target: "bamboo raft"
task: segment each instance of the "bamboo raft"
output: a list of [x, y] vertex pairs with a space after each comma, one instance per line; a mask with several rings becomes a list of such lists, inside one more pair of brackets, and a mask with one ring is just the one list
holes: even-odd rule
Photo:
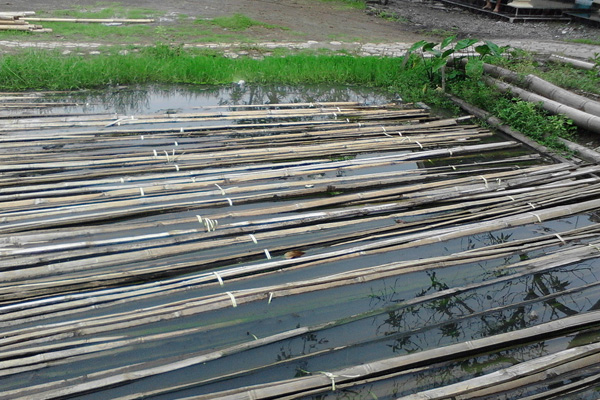
[[600, 349], [600, 166], [554, 161], [472, 123], [469, 117], [437, 119], [421, 108], [341, 102], [215, 107], [193, 113], [136, 115], [43, 113], [0, 117], [0, 399], [112, 398], [117, 399], [236, 399], [345, 397], [392, 399], [505, 398], [547, 399], [590, 394], [600, 381]]

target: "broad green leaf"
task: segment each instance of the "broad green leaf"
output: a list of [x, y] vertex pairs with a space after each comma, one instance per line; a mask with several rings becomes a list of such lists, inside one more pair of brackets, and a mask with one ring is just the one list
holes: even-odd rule
[[475, 51], [483, 57], [484, 56], [488, 54], [490, 54], [490, 49], [488, 45], [481, 45], [476, 47], [475, 46]]
[[412, 45], [408, 50], [409, 53], [414, 51], [425, 46], [428, 42], [424, 40], [420, 40]]
[[457, 51], [459, 51], [469, 47], [470, 46], [471, 46], [478, 42], [478, 40], [472, 39], [460, 39], [456, 44], [454, 48]]
[[440, 47], [442, 49], [446, 47], [455, 40], [456, 36], [451, 36], [447, 37], [441, 42]]

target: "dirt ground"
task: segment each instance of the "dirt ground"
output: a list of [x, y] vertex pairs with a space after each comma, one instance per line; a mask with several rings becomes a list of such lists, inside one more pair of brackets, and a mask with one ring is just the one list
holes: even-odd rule
[[[156, 24], [173, 23], [177, 14], [185, 14], [191, 17], [212, 17], [242, 13], [254, 19], [290, 28], [286, 31], [261, 29], [249, 33], [259, 41], [300, 41], [313, 40], [398, 42], [411, 43], [429, 36], [443, 37], [453, 33], [461, 37], [470, 37], [480, 39], [518, 39], [541, 40], [589, 39], [600, 40], [600, 28], [574, 23], [563, 22], [549, 23], [507, 23], [456, 8], [447, 6], [433, 0], [390, 0], [388, 6], [381, 6], [377, 3], [370, 3], [367, 11], [351, 9], [330, 3], [313, 0], [182, 0], [167, 2], [160, 0], [122, 0], [120, 4], [127, 8], [148, 8], [163, 11], [168, 15]], [[28, 0], [26, 6], [28, 11], [37, 11], [78, 7], [92, 8], [98, 4], [98, 0]], [[23, 1], [10, 0], [0, 5], [0, 10], [11, 11], [24, 11]], [[395, 15], [392, 21], [376, 15], [382, 11]]]

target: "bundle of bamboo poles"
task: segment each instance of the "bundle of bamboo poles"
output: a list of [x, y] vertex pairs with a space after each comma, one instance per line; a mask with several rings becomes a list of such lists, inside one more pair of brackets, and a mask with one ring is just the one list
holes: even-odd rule
[[40, 25], [30, 24], [26, 18], [36, 13], [32, 11], [26, 11], [24, 12], [0, 12], [0, 30], [15, 30], [32, 32], [39, 33], [45, 33], [52, 32], [52, 30], [48, 28], [44, 28]]
[[[79, 397], [95, 391], [105, 398], [249, 398], [323, 395], [335, 390], [362, 390], [362, 386], [408, 377], [413, 385], [402, 393], [421, 398], [493, 393], [486, 381], [497, 384], [497, 392], [533, 384], [548, 374], [571, 372], [576, 379], [592, 364], [598, 348], [587, 336], [568, 350], [555, 344], [555, 362], [547, 365], [548, 358], [523, 356], [523, 349], [544, 340], [560, 341], [598, 325], [598, 313], [589, 304], [600, 289], [594, 275], [600, 248], [600, 227], [594, 215], [600, 207], [600, 166], [552, 162], [463, 119], [434, 120], [425, 110], [365, 106], [348, 103], [308, 104], [300, 105], [264, 105], [203, 110], [188, 115], [25, 115], [0, 122], [0, 228], [0, 400]], [[382, 355], [390, 341], [422, 336], [441, 340], [437, 332], [452, 324], [467, 332], [482, 321], [503, 320], [498, 315], [547, 306], [568, 316], [534, 317], [511, 332], [456, 334], [452, 340], [406, 354]], [[415, 376], [430, 374], [463, 360], [476, 360], [498, 351], [519, 353], [523, 363], [511, 368], [484, 367], [485, 380], [469, 375], [468, 368], [454, 371], [463, 385], [439, 385], [435, 392], [423, 390]], [[337, 360], [354, 360], [360, 348], [369, 349], [359, 364], [340, 364]], [[494, 292], [517, 286], [503, 301], [494, 302]], [[464, 315], [449, 308], [437, 312], [443, 305], [456, 303]], [[544, 276], [555, 277], [559, 277], [544, 287]], [[583, 297], [580, 308], [570, 304]], [[322, 357], [329, 369], [319, 368]]]
[[62, 22], [85, 23], [121, 24], [125, 23], [132, 24], [152, 23], [155, 19], [139, 19], [117, 18], [102, 19], [98, 18], [68, 18], [34, 17], [35, 11], [13, 12], [0, 12], [0, 30], [16, 30], [40, 33], [47, 33], [53, 30], [49, 28], [45, 28], [41, 25], [31, 24], [31, 22]]

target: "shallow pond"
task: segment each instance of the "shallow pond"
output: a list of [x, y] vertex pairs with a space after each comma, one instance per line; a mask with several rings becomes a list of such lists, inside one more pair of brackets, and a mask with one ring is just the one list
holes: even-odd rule
[[[1, 343], [15, 361], [5, 360], [0, 398], [15, 398], [30, 393], [52, 397], [64, 389], [79, 398], [182, 398], [300, 377], [332, 374], [345, 368], [406, 357], [427, 351], [537, 327], [596, 311], [600, 303], [599, 258], [593, 252], [599, 233], [595, 170], [557, 164], [469, 122], [441, 121], [412, 105], [383, 106], [399, 98], [361, 88], [259, 87], [235, 84], [228, 87], [128, 88], [53, 97], [54, 101], [77, 102], [82, 106], [20, 111], [17, 120], [33, 122], [32, 113], [58, 124], [5, 133], [5, 145], [22, 146], [1, 162], [0, 197], [6, 206], [0, 215], [0, 262], [4, 275], [0, 285]], [[328, 384], [305, 398], [393, 398], [465, 380], [598, 340], [597, 329], [580, 329], [512, 342], [484, 351], [458, 355], [379, 374], [373, 381], [361, 380], [332, 392]], [[562, 381], [558, 378], [506, 392], [507, 399], [545, 390], [591, 373], [595, 365]], [[45, 355], [47, 365], [26, 357], [37, 353]], [[28, 157], [33, 170], [22, 167]], [[99, 124], [93, 115], [105, 115]]]

